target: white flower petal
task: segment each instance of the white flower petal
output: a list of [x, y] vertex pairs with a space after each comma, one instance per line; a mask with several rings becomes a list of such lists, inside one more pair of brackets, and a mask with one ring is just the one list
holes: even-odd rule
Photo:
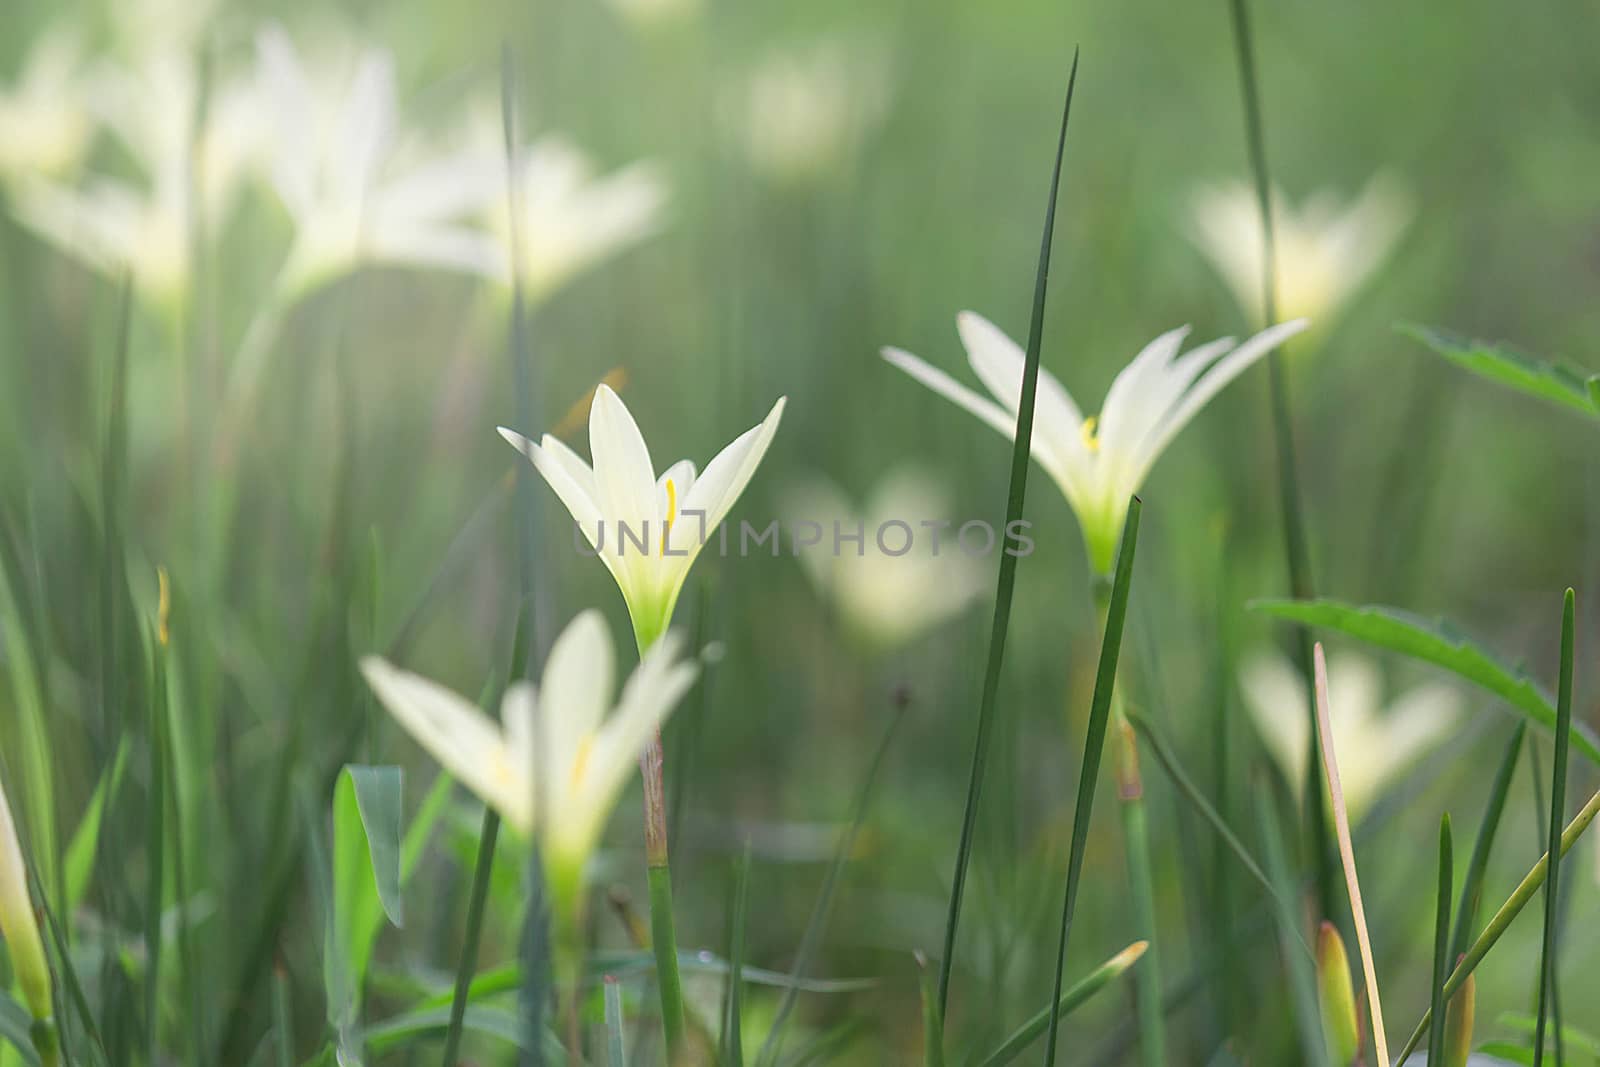
[[762, 423], [743, 434], [732, 442], [710, 461], [679, 505], [681, 511], [704, 511], [706, 536], [725, 518], [759, 466], [776, 433], [786, 402], [786, 397], [780, 397]]
[[614, 650], [603, 619], [598, 611], [590, 608], [576, 617], [555, 640], [546, 662], [541, 683], [543, 719], [538, 725], [542, 733], [538, 740], [546, 747], [539, 763], [559, 779], [553, 787], [566, 789], [568, 778], [575, 774], [587, 738], [599, 729], [611, 699], [614, 674]]
[[591, 407], [589, 424], [591, 449], [600, 505], [605, 516], [614, 523], [624, 523], [638, 535], [647, 528], [659, 530], [660, 520], [656, 506], [655, 477], [647, 444], [630, 412], [610, 386], [603, 383], [596, 388]]

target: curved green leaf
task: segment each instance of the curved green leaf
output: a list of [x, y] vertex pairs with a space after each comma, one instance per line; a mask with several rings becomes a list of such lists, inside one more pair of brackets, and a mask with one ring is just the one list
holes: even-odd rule
[[1600, 418], [1600, 375], [1585, 376], [1584, 372], [1558, 363], [1542, 361], [1502, 345], [1473, 340], [1436, 328], [1407, 325], [1399, 328], [1450, 361], [1481, 377], [1524, 393], [1557, 403], [1596, 418]]
[[[1323, 598], [1313, 601], [1265, 600], [1252, 602], [1249, 608], [1310, 626], [1333, 630], [1443, 668], [1496, 695], [1546, 730], [1554, 730], [1557, 716], [1553, 702], [1536, 683], [1524, 673], [1504, 665], [1441, 619], [1433, 622], [1384, 606], [1359, 606]], [[1600, 742], [1586, 726], [1574, 722], [1570, 734], [1573, 746], [1592, 762], [1600, 765]]]
[[30, 1036], [32, 1020], [27, 1011], [7, 993], [0, 991], [0, 1040], [10, 1044], [20, 1055], [26, 1067], [39, 1067], [40, 1059]]

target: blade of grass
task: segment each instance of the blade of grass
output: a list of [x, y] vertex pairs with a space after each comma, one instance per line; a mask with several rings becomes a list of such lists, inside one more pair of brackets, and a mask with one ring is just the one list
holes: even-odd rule
[[[1533, 867], [1496, 912], [1453, 970], [1444, 988], [1445, 999], [1453, 997], [1465, 980], [1498, 941], [1508, 927], [1544, 883], [1549, 869], [1549, 854], [1545, 854]], [[1562, 856], [1567, 853], [1600, 812], [1600, 791], [1596, 791], [1563, 830], [1558, 851]], [[1431, 1020], [1431, 1008], [1425, 1014], [1400, 1052], [1395, 1064], [1402, 1064], [1424, 1035]]]
[[[897, 698], [894, 702], [890, 721], [866, 771], [857, 795], [851, 820], [846, 831], [840, 838], [797, 951], [792, 976], [795, 982], [804, 977], [820, 945], [822, 932], [826, 927], [841, 874], [854, 848], [854, 844], [865, 818], [873, 790], [908, 703]], [[775, 1065], [781, 1052], [783, 1030], [798, 998], [798, 985], [791, 983], [782, 997], [767, 1037], [757, 1055], [757, 1063]]]
[[[150, 691], [148, 727], [148, 770], [149, 806], [146, 831], [147, 868], [144, 941], [145, 955], [145, 1022], [148, 1062], [158, 1063], [160, 1019], [160, 968], [162, 943], [162, 904], [166, 862], [164, 852], [167, 773], [165, 769], [164, 734], [160, 721], [165, 717], [166, 685], [163, 643], [158, 635], [150, 635]], [[179, 901], [181, 912], [185, 902]]]
[[1069, 1014], [1109, 983], [1119, 977], [1135, 964], [1145, 953], [1148, 943], [1140, 940], [1132, 944], [1090, 972], [1057, 997], [1054, 1011], [1047, 1005], [1031, 1017], [994, 1051], [981, 1061], [980, 1067], [999, 1067], [1012, 1061], [1052, 1025], [1053, 1021]]
[[[1052, 1003], [1060, 1000], [1063, 989], [1065, 961], [1093, 805], [1106, 738], [1130, 588], [1142, 502], [1136, 495], [1130, 502], [1115, 565], [1094, 689], [1079, 778], [1053, 983]], [[1054, 1062], [1060, 1015], [1050, 1014], [1045, 1055], [1046, 1067]]]
[[[1232, 27], [1241, 86], [1249, 158], [1254, 182], [1262, 239], [1262, 326], [1271, 326], [1276, 320], [1276, 256], [1270, 175], [1267, 160], [1258, 74], [1246, 0], [1231, 0]], [[1283, 348], [1277, 345], [1266, 356], [1269, 395], [1278, 470], [1278, 484], [1290, 589], [1294, 599], [1308, 599], [1314, 596], [1308, 544], [1305, 529]], [[1317, 892], [1324, 916], [1333, 914], [1333, 872], [1327, 848], [1323, 795], [1314, 775], [1308, 775], [1304, 798], [1307, 833], [1314, 847]], [[1311, 687], [1311, 634], [1301, 625], [1294, 630], [1294, 648], [1299, 669]], [[1313, 722], [1308, 741], [1308, 766], [1319, 766], [1318, 735]], [[1308, 707], [1314, 704], [1314, 693], [1307, 692]]]
[[1521, 721], [1515, 728], [1491, 788], [1490, 797], [1476, 840], [1456, 908], [1454, 931], [1451, 941], [1450, 959], [1458, 959], [1466, 950], [1481, 900], [1483, 882], [1491, 849], [1505, 806], [1510, 784], [1527, 730], [1527, 721]]
[[[988, 750], [997, 703], [1000, 670], [1006, 642], [1018, 557], [1002, 552], [997, 580], [995, 605], [967, 793], [950, 894], [936, 996], [941, 1028], [948, 995], [954, 952], [967, 871], [970, 864]], [[1038, 263], [1009, 479], [1006, 516], [1007, 526], [1021, 519], [1025, 501], [1040, 360], [1047, 281], [1064, 148], [1078, 63], [1076, 48], [1069, 77], [1048, 197]]]
[[718, 1062], [736, 1067], [744, 1067], [744, 1056], [742, 1040], [742, 996], [744, 960], [748, 914], [748, 892], [752, 845], [747, 837], [740, 858], [734, 866], [729, 955], [729, 973], [723, 1024], [718, 1047]]
[[274, 1040], [277, 1053], [276, 1060], [278, 1067], [293, 1067], [295, 1041], [287, 973], [280, 959], [274, 964], [271, 994]]
[[1254, 804], [1261, 838], [1264, 865], [1277, 890], [1271, 897], [1283, 963], [1288, 975], [1288, 986], [1294, 1008], [1294, 1019], [1304, 1061], [1315, 1067], [1328, 1067], [1329, 1055], [1322, 1025], [1313, 960], [1292, 947], [1296, 944], [1304, 945], [1301, 916], [1291, 903], [1301, 891], [1288, 865], [1281, 830], [1276, 813], [1284, 799], [1277, 790], [1258, 782]]
[[608, 975], [603, 978], [604, 1002], [604, 1013], [607, 1036], [608, 1060], [610, 1067], [626, 1067], [623, 1009], [620, 984], [615, 976]]
[[1323, 766], [1331, 798], [1339, 849], [1362, 962], [1369, 1009], [1372, 1019], [1372, 1033], [1380, 1064], [1390, 1064], [1388, 1048], [1370, 940], [1350, 836], [1348, 815], [1340, 779], [1332, 732], [1326, 664], [1321, 644], [1314, 645], [1316, 716], [1321, 739]]
[[1439, 841], [1438, 889], [1436, 901], [1436, 921], [1431, 989], [1431, 1015], [1441, 1023], [1430, 1027], [1428, 1063], [1438, 1065], [1443, 1064], [1446, 1033], [1443, 988], [1449, 968], [1449, 949], [1453, 863], [1450, 819], [1447, 812], [1441, 819]]
[[494, 856], [500, 825], [500, 817], [491, 807], [485, 807], [478, 842], [478, 848], [463, 937], [463, 946], [457, 969], [453, 996], [441, 1063], [446, 1067], [452, 1067], [457, 1061], [471, 980], [475, 970]]
[[[1276, 899], [1277, 893], [1273, 884], [1242, 842], [1205, 798], [1203, 794], [1188, 776], [1167, 743], [1157, 732], [1153, 724], [1133, 712], [1126, 712], [1126, 718], [1144, 737], [1158, 761], [1182, 794], [1212, 826], [1228, 849], [1233, 852], [1247, 872], [1258, 882], [1277, 905], [1282, 906], [1287, 902]], [[1298, 941], [1310, 959], [1312, 953], [1301, 936]]]
[[[1555, 744], [1550, 806], [1548, 855], [1549, 871], [1545, 886], [1545, 903], [1539, 989], [1534, 1046], [1534, 1067], [1542, 1067], [1543, 1060], [1547, 997], [1553, 1001], [1558, 974], [1556, 926], [1562, 818], [1564, 814], [1571, 726], [1575, 630], [1575, 599], [1573, 590], [1568, 588], [1564, 596]], [[1559, 1067], [1562, 1060], [1559, 1023], [1555, 1035], [1555, 1060]]]
[[943, 1046], [943, 1021], [932, 979], [928, 971], [926, 958], [920, 952], [915, 955], [919, 971], [919, 982], [924, 1028], [924, 1046], [923, 1067], [945, 1067], [945, 1058]]

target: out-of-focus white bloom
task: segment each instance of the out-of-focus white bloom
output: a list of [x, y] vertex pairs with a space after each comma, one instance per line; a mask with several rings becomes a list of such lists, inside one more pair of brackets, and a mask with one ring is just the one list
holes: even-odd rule
[[397, 120], [397, 95], [393, 56], [383, 49], [365, 48], [352, 61], [312, 76], [284, 29], [273, 24], [257, 35], [260, 86], [273, 108], [272, 178], [274, 187], [295, 225], [295, 239], [280, 280], [280, 289], [291, 297], [369, 261], [415, 265], [490, 274], [497, 268], [496, 248], [488, 236], [461, 221], [496, 190], [500, 172], [487, 167], [480, 156], [467, 154], [424, 161], [396, 174], [394, 154]]
[[117, 42], [125, 52], [137, 57], [165, 53], [196, 54], [204, 45], [204, 34], [217, 12], [218, 0], [141, 0], [137, 3], [111, 5], [109, 13]]
[[421, 676], [401, 670], [379, 657], [366, 657], [361, 671], [382, 703], [420, 745], [522, 835], [539, 832], [551, 875], [566, 905], [575, 907], [585, 862], [598, 843], [618, 795], [633, 773], [636, 761], [697, 676], [697, 663], [680, 659], [680, 642], [670, 634], [645, 653], [612, 709], [615, 669], [613, 644], [600, 613], [591, 609], [574, 618], [552, 646], [538, 690], [528, 682], [516, 682], [504, 695], [498, 725], [466, 698]]
[[691, 565], [755, 473], [775, 434], [786, 402], [778, 399], [766, 419], [731, 442], [698, 474], [691, 460], [673, 462], [657, 479], [647, 445], [629, 410], [610, 387], [602, 383], [596, 389], [589, 420], [592, 467], [561, 441], [546, 433], [538, 444], [502, 426], [499, 433], [529, 459], [559, 497], [616, 580], [624, 596], [641, 650], [648, 650], [666, 630]]
[[[971, 605], [986, 586], [987, 570], [978, 560], [961, 551], [947, 522], [948, 496], [939, 485], [919, 470], [899, 469], [884, 476], [859, 511], [834, 484], [820, 479], [790, 490], [783, 499], [788, 524], [815, 523], [824, 531], [815, 551], [799, 553], [803, 568], [820, 595], [833, 604], [846, 626], [882, 650], [900, 646], [957, 615]], [[877, 532], [887, 523], [904, 523], [912, 532], [910, 550], [901, 555], [889, 555], [876, 544]], [[889, 547], [897, 552], [908, 536], [896, 528], [885, 534]], [[845, 538], [860, 536], [859, 541], [832, 540], [836, 528]], [[938, 524], [946, 526], [941, 537]]]
[[630, 23], [641, 29], [651, 29], [661, 25], [685, 20], [699, 14], [705, 6], [705, 0], [606, 0], [607, 5]]
[[[1381, 175], [1373, 178], [1355, 200], [1347, 204], [1327, 190], [1310, 196], [1297, 210], [1275, 189], [1272, 195], [1277, 311], [1282, 318], [1308, 317], [1320, 321], [1358, 289], [1389, 255], [1412, 215], [1410, 198], [1394, 179]], [[1261, 316], [1263, 243], [1255, 189], [1240, 182], [1200, 191], [1193, 202], [1192, 239], [1229, 286], [1242, 308], [1255, 320]]]
[[252, 82], [234, 79], [218, 80], [206, 102], [207, 124], [196, 133], [193, 123], [199, 108], [199, 77], [190, 59], [174, 51], [148, 55], [137, 69], [103, 64], [86, 83], [86, 101], [144, 173], [143, 183], [93, 175], [76, 186], [39, 178], [25, 179], [16, 186], [15, 210], [21, 222], [101, 273], [117, 275], [130, 270], [140, 291], [160, 309], [171, 310], [188, 289], [195, 224], [210, 232], [223, 223], [244, 175], [261, 156], [263, 128], [262, 114]]
[[[1379, 671], [1372, 661], [1356, 653], [1346, 652], [1329, 661], [1330, 716], [1344, 796], [1352, 812], [1364, 811], [1392, 781], [1428, 750], [1449, 736], [1462, 719], [1461, 701], [1455, 690], [1440, 682], [1423, 683], [1399, 696], [1384, 708]], [[1298, 670], [1281, 654], [1263, 649], [1247, 659], [1241, 668], [1241, 688], [1247, 706], [1265, 747], [1297, 788], [1304, 787], [1310, 725], [1305, 682]]]
[[4, 937], [13, 970], [31, 1014], [35, 1020], [49, 1020], [53, 1012], [51, 979], [28, 885], [28, 877], [10, 808], [2, 785], [0, 785], [0, 936]]
[[863, 41], [833, 41], [818, 42], [805, 50], [771, 54], [754, 69], [728, 102], [734, 128], [753, 166], [783, 180], [810, 180], [840, 168], [884, 118], [891, 100], [889, 66], [880, 50]]
[[0, 88], [0, 178], [53, 176], [69, 173], [81, 163], [94, 133], [94, 121], [82, 97], [82, 53], [77, 36], [61, 25], [44, 32], [31, 46], [13, 83]]
[[[516, 157], [516, 188], [507, 191], [503, 177], [486, 201], [486, 223], [498, 243], [498, 254], [492, 276], [504, 286], [513, 281], [512, 263], [525, 298], [539, 301], [577, 274], [657, 233], [663, 221], [668, 187], [656, 163], [638, 161], [601, 176], [590, 158], [562, 135], [547, 134], [521, 150]], [[504, 150], [487, 151], [494, 174], [503, 175], [506, 166]], [[513, 201], [517, 210], [515, 227], [511, 210]]]
[[[1276, 345], [1307, 327], [1304, 319], [1275, 325], [1238, 344], [1232, 337], [1213, 341], [1179, 355], [1188, 327], [1171, 330], [1151, 342], [1114, 380], [1098, 416], [1084, 417], [1066, 388], [1042, 366], [1039, 372], [1031, 453], [1061, 489], [1079, 520], [1094, 573], [1108, 575], [1130, 500], [1168, 444], [1218, 392]], [[973, 371], [995, 399], [985, 397], [908, 352], [893, 347], [883, 349], [884, 358], [936, 392], [969, 411], [1001, 433], [1014, 440], [1025, 366], [1024, 350], [988, 320], [970, 311], [958, 315], [958, 329]]]

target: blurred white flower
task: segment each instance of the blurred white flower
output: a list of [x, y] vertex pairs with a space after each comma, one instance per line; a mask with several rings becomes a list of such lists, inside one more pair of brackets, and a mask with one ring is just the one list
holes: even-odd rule
[[[1296, 210], [1277, 189], [1272, 195], [1277, 311], [1282, 318], [1308, 317], [1320, 321], [1355, 292], [1386, 259], [1412, 217], [1411, 199], [1394, 179], [1381, 174], [1373, 178], [1353, 202], [1346, 204], [1328, 190], [1312, 195]], [[1239, 182], [1200, 191], [1193, 201], [1192, 239], [1229, 286], [1242, 308], [1257, 321], [1262, 315], [1263, 246], [1258, 205], [1254, 188]]]
[[[499, 246], [492, 277], [503, 285], [511, 284], [513, 262], [525, 298], [539, 301], [571, 278], [611, 256], [652, 236], [662, 225], [668, 189], [656, 163], [637, 161], [602, 176], [584, 153], [560, 134], [547, 134], [521, 150], [516, 157], [516, 187], [508, 193], [502, 177], [486, 200], [486, 221]], [[492, 172], [503, 176], [506, 168], [504, 148], [486, 150]], [[511, 203], [517, 207], [516, 226], [512, 224]]]
[[786, 402], [781, 396], [764, 421], [729, 443], [698, 475], [693, 461], [681, 460], [668, 466], [658, 481], [646, 443], [627, 407], [610, 387], [601, 383], [594, 395], [589, 422], [592, 468], [560, 440], [546, 433], [538, 444], [502, 426], [499, 433], [529, 459], [559, 497], [616, 580], [624, 596], [641, 650], [648, 650], [666, 630], [691, 565], [755, 473], [775, 434]]
[[82, 53], [78, 37], [63, 25], [47, 29], [30, 47], [14, 82], [0, 88], [0, 178], [12, 180], [22, 177], [56, 176], [72, 172], [81, 162], [92, 140], [95, 125], [82, 93]]
[[638, 759], [698, 674], [696, 661], [679, 659], [680, 642], [670, 634], [645, 653], [623, 688], [613, 711], [615, 665], [612, 641], [600, 613], [591, 609], [577, 616], [552, 645], [539, 688], [519, 680], [503, 696], [498, 725], [469, 700], [425, 678], [399, 669], [379, 657], [366, 657], [360, 667], [379, 700], [423, 748], [523, 836], [539, 831], [553, 883], [566, 907], [576, 906], [585, 862], [598, 843], [611, 812]]
[[0, 929], [16, 980], [21, 989], [30, 1014], [38, 1021], [52, 1018], [52, 989], [51, 978], [28, 885], [28, 876], [14, 822], [4, 790], [0, 784]]
[[[824, 545], [836, 522], [844, 536], [862, 535], [862, 543], [846, 542], [847, 548], [800, 553], [800, 561], [818, 594], [834, 605], [846, 626], [881, 650], [898, 647], [959, 614], [972, 604], [987, 585], [987, 570], [980, 561], [957, 549], [954, 532], [947, 532], [938, 546], [922, 523], [941, 523], [948, 516], [948, 494], [923, 472], [903, 468], [884, 475], [859, 512], [836, 485], [821, 479], [793, 488], [783, 498], [788, 523], [817, 523], [825, 530]], [[874, 549], [875, 532], [886, 522], [907, 523], [915, 534], [910, 551], [896, 557]]]
[[[1386, 708], [1381, 703], [1382, 691], [1379, 671], [1373, 662], [1357, 653], [1345, 652], [1329, 660], [1330, 717], [1344, 795], [1353, 814], [1365, 810], [1397, 776], [1456, 729], [1462, 718], [1461, 700], [1455, 690], [1440, 682], [1424, 683], [1396, 697]], [[1264, 745], [1298, 791], [1304, 786], [1310, 731], [1305, 681], [1297, 669], [1281, 654], [1262, 649], [1242, 664], [1240, 678], [1243, 697]]]
[[496, 249], [487, 235], [462, 221], [498, 188], [499, 174], [474, 153], [431, 159], [396, 173], [397, 93], [392, 53], [365, 47], [352, 61], [309, 74], [291, 40], [280, 26], [270, 25], [257, 36], [260, 87], [273, 109], [272, 176], [274, 186], [295, 227], [294, 243], [280, 277], [280, 290], [290, 298], [367, 262], [397, 263], [489, 274], [496, 269]]
[[35, 176], [17, 184], [14, 209], [22, 223], [99, 272], [115, 275], [130, 270], [140, 291], [160, 309], [170, 311], [188, 289], [195, 224], [212, 231], [223, 223], [244, 174], [261, 153], [263, 125], [253, 82], [220, 78], [206, 101], [207, 125], [196, 133], [193, 124], [200, 106], [200, 78], [190, 58], [175, 51], [148, 55], [137, 68], [103, 63], [86, 79], [83, 97], [92, 111], [117, 138], [143, 174], [142, 183], [93, 174], [76, 186]]
[[629, 23], [641, 29], [650, 29], [658, 26], [688, 19], [699, 14], [705, 6], [705, 0], [606, 0], [606, 4]]
[[[1039, 373], [1031, 454], [1051, 476], [1072, 507], [1081, 526], [1092, 569], [1098, 576], [1109, 573], [1129, 502], [1166, 446], [1219, 391], [1277, 344], [1307, 327], [1304, 319], [1275, 325], [1238, 344], [1232, 337], [1213, 341], [1179, 355], [1189, 327], [1171, 330], [1151, 342], [1114, 380], [1099, 415], [1085, 418], [1063, 384], [1041, 366]], [[970, 311], [958, 315], [958, 329], [973, 370], [995, 399], [985, 397], [908, 352], [890, 347], [883, 350], [884, 358], [936, 392], [969, 411], [1007, 437], [1014, 439], [1025, 364], [1024, 350], [987, 319]]]
[[784, 180], [811, 180], [840, 168], [886, 116], [891, 97], [889, 65], [881, 50], [862, 40], [818, 42], [803, 50], [774, 53], [763, 60], [730, 97], [728, 106], [734, 131], [742, 141], [751, 164], [764, 172]]

